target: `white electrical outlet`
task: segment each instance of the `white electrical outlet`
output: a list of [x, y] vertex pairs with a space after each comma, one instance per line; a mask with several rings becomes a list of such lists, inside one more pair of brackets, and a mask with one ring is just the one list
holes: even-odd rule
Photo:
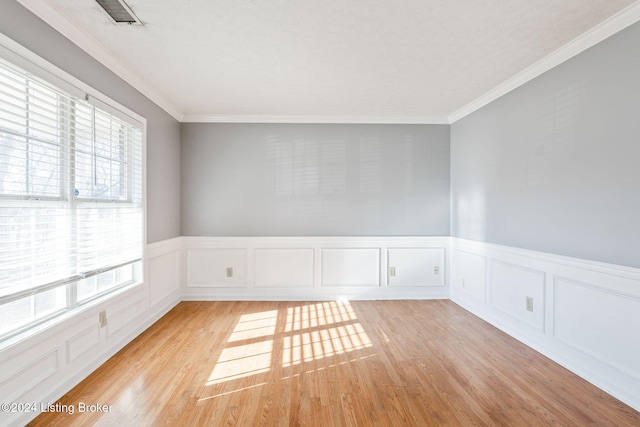
[[229, 277], [233, 277], [233, 268], [231, 267], [227, 267], [226, 270], [226, 277], [231, 278]]
[[99, 314], [99, 319], [100, 327], [104, 327], [108, 324], [107, 323], [106, 311], [101, 311]]
[[395, 267], [389, 267], [389, 276], [391, 277], [395, 277], [396, 275], [396, 271]]
[[533, 298], [528, 296], [526, 298], [526, 310], [530, 312], [533, 312]]
[[439, 266], [434, 266], [434, 275], [438, 275], [439, 273]]

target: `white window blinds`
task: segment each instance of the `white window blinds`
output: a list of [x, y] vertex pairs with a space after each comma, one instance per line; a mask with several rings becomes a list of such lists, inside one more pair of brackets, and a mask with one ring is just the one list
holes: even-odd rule
[[143, 243], [142, 157], [143, 136], [141, 127], [74, 97], [0, 58], [0, 336], [20, 329], [110, 290], [136, 280]]

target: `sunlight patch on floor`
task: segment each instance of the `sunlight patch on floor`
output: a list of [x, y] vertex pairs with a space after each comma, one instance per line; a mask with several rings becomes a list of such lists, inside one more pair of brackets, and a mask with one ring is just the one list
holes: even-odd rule
[[320, 359], [370, 347], [372, 343], [360, 324], [356, 323], [338, 327], [333, 327], [316, 331], [299, 333], [284, 337], [283, 342], [283, 366], [288, 366]]
[[349, 301], [332, 301], [305, 305], [288, 309], [285, 332], [290, 332], [283, 337], [283, 366], [286, 367], [323, 358], [371, 347], [372, 343], [361, 324], [357, 321], [357, 317]]
[[278, 314], [277, 310], [246, 314], [241, 316], [228, 341], [228, 342], [232, 342], [273, 335], [275, 331]]
[[287, 316], [285, 332], [295, 331], [344, 322], [350, 322], [358, 319], [351, 305], [348, 301], [340, 300], [342, 301], [332, 301], [315, 303], [289, 308], [287, 311]]
[[[372, 347], [372, 342], [359, 321], [350, 303], [344, 300], [302, 304], [287, 309], [286, 317], [275, 310], [246, 314], [240, 316], [205, 385], [211, 386], [245, 378], [237, 390], [255, 387], [248, 378], [269, 372], [272, 366], [278, 360], [272, 360], [274, 350], [282, 353], [281, 367], [288, 367], [318, 360]], [[218, 390], [216, 396], [221, 396], [234, 391]], [[211, 398], [215, 396], [208, 396], [202, 398]]]
[[271, 364], [271, 357], [273, 346], [273, 340], [266, 340], [260, 342], [225, 348], [221, 354], [208, 380], [207, 385], [211, 385], [246, 377], [269, 371]]

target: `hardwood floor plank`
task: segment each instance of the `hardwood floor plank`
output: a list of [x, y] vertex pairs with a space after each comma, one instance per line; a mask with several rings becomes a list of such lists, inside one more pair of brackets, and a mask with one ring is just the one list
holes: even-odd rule
[[195, 426], [206, 425], [249, 426], [451, 426], [467, 425], [516, 426], [640, 426], [640, 414], [558, 365], [447, 300], [425, 301], [225, 302], [183, 302], [176, 307], [58, 401], [62, 404], [99, 403], [111, 405], [112, 413], [43, 413], [29, 425], [78, 426]]

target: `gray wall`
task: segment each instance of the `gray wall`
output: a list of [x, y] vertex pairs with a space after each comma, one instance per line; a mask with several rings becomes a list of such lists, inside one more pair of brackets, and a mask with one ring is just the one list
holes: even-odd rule
[[180, 126], [178, 122], [152, 102], [34, 15], [13, 0], [2, 0], [0, 15], [0, 31], [17, 42], [79, 79], [139, 114], [147, 119], [147, 241], [152, 242], [180, 236]]
[[328, 124], [222, 124], [182, 123], [182, 235], [244, 236], [249, 235], [449, 235], [449, 125], [350, 125]]
[[640, 24], [636, 24], [577, 56], [452, 125], [451, 134], [452, 235], [459, 237], [631, 266], [640, 267]]

